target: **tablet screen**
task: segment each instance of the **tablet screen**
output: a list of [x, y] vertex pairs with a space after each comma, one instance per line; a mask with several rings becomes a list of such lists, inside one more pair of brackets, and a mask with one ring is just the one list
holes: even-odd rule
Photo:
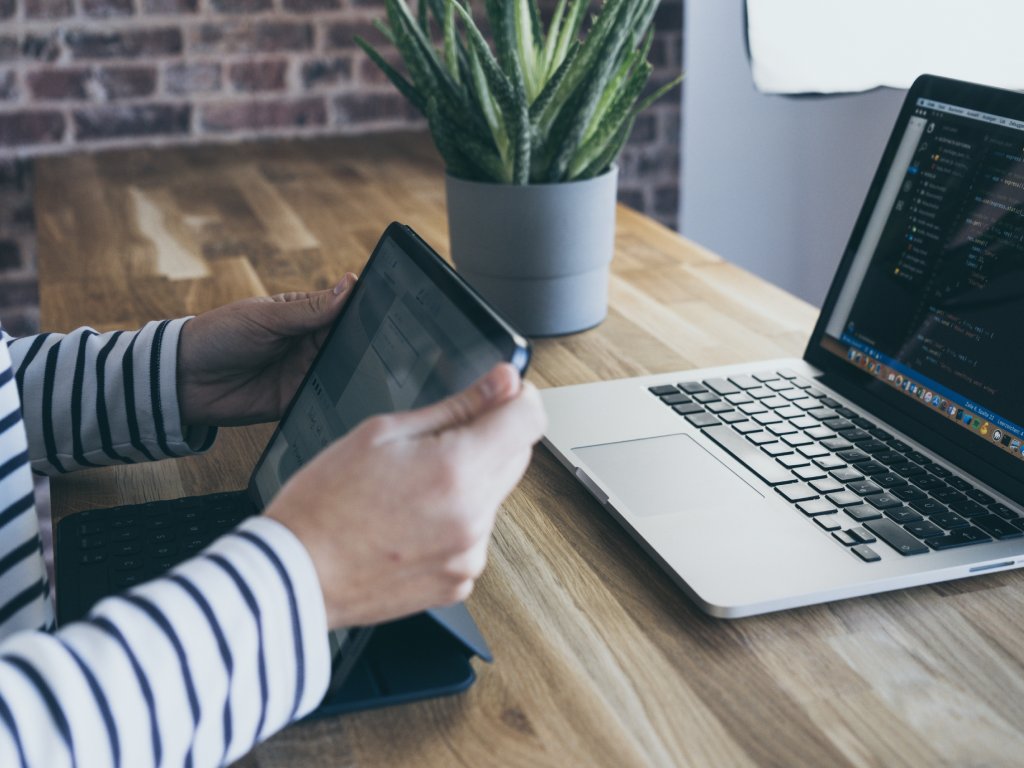
[[525, 367], [525, 341], [513, 338], [463, 285], [421, 241], [393, 226], [378, 245], [325, 345], [259, 463], [251, 484], [264, 508], [290, 476], [332, 442], [372, 415], [422, 407], [464, 389], [502, 360], [510, 360], [514, 351], [521, 350]]

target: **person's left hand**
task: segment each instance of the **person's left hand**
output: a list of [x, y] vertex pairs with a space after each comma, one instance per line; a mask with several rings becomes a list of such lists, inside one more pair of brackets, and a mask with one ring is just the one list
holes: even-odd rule
[[186, 426], [233, 426], [274, 420], [280, 418], [306, 373], [329, 329], [355, 284], [355, 275], [347, 274], [335, 288], [315, 293], [291, 293], [243, 300], [201, 314], [185, 323], [180, 336], [178, 354], [178, 392], [182, 423]]

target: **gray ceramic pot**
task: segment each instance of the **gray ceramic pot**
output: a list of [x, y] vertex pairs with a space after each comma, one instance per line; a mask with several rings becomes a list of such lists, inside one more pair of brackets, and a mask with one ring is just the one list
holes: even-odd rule
[[592, 180], [545, 185], [521, 186], [471, 182], [447, 176], [448, 215], [452, 257], [459, 273], [521, 332], [529, 336], [547, 336], [567, 334], [597, 326], [607, 314], [609, 271], [614, 249], [617, 178], [616, 167]]

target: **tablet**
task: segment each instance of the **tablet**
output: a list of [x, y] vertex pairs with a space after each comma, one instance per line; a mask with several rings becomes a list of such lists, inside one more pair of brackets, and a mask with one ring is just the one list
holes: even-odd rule
[[409, 227], [394, 222], [384, 233], [251, 476], [249, 492], [258, 509], [265, 507], [289, 477], [327, 446], [372, 415], [426, 407], [466, 388], [500, 362], [509, 362], [524, 374], [530, 359], [530, 343], [488, 306], [465, 281]]
[[[433, 404], [468, 387], [500, 362], [510, 362], [524, 375], [532, 353], [528, 341], [499, 316], [411, 228], [394, 222], [384, 233], [252, 474], [247, 492], [256, 508], [262, 510], [290, 477], [328, 445], [373, 415], [419, 408]], [[341, 628], [331, 632], [332, 674], [326, 701], [340, 690], [371, 636], [370, 628]]]

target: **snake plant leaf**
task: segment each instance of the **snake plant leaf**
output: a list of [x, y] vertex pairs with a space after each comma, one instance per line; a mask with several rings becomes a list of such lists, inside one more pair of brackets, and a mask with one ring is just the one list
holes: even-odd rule
[[356, 42], [396, 87], [426, 118], [450, 173], [467, 178], [519, 184], [586, 179], [608, 170], [627, 140], [639, 113], [679, 82], [668, 83], [646, 99], [642, 97], [650, 77], [651, 28], [660, 0], [603, 0], [591, 23], [584, 29], [591, 0], [557, 0], [546, 29], [537, 0], [483, 0], [483, 8], [494, 42], [489, 44], [475, 21], [472, 0], [418, 0], [415, 12], [409, 8], [411, 0], [384, 0], [387, 23], [375, 23], [400, 54], [406, 72], [401, 72], [361, 37]]

